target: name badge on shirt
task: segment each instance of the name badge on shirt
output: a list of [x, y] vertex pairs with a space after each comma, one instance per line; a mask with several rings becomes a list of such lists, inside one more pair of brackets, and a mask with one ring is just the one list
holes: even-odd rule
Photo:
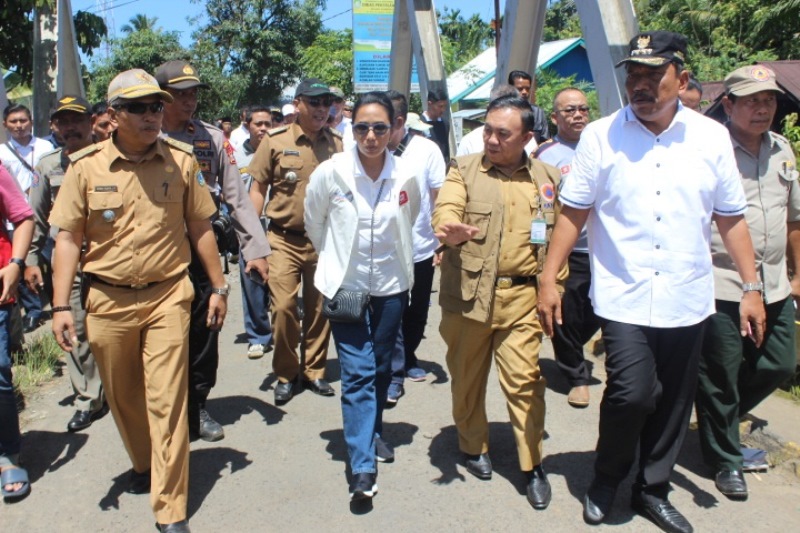
[[532, 220], [531, 225], [530, 243], [539, 245], [546, 244], [546, 231], [547, 229], [546, 220], [540, 216]]

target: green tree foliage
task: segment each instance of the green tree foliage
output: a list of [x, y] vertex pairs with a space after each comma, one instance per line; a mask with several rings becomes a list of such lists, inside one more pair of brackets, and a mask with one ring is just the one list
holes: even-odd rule
[[[33, 61], [33, 14], [34, 8], [48, 6], [54, 11], [56, 6], [56, 0], [11, 0], [0, 3], [0, 66], [16, 71], [21, 77], [24, 83], [30, 85], [32, 81]], [[83, 11], [77, 11], [73, 17], [78, 45], [85, 54], [91, 56], [94, 49], [100, 45], [102, 38], [106, 36], [107, 30], [102, 18], [94, 14]]]
[[189, 51], [182, 47], [179, 41], [177, 32], [154, 31], [150, 29], [146, 29], [138, 31], [134, 31], [123, 38], [114, 40], [111, 44], [111, 52], [108, 58], [101, 60], [98, 64], [94, 65], [90, 76], [84, 80], [87, 87], [87, 95], [92, 102], [105, 100], [109, 83], [118, 74], [123, 71], [135, 68], [139, 68], [153, 74], [156, 68], [163, 62], [175, 59], [190, 59]]
[[443, 12], [437, 12], [437, 17], [445, 69], [448, 74], [457, 70], [494, 43], [495, 35], [488, 22], [482, 20], [478, 14], [474, 14], [466, 20], [459, 9], [444, 8]]
[[543, 41], [546, 42], [582, 36], [582, 32], [576, 6], [574, 0], [555, 0], [548, 5], [545, 17], [545, 25], [543, 33]]
[[149, 17], [144, 14], [137, 14], [129, 20], [129, 23], [124, 24], [120, 29], [123, 33], [128, 34], [138, 31], [150, 30], [151, 31], [156, 32], [160, 30], [160, 28], [156, 26], [158, 18], [156, 17]]
[[197, 69], [208, 77], [218, 73], [219, 78], [210, 81], [217, 84], [224, 75], [227, 83], [226, 87], [214, 86], [221, 98], [220, 108], [234, 114], [239, 106], [250, 103], [276, 101], [280, 96], [281, 90], [300, 76], [302, 51], [313, 44], [322, 27], [321, 16], [324, 0], [192, 0], [205, 6], [203, 24], [193, 35], [196, 42], [194, 55]]
[[353, 94], [353, 83], [352, 29], [343, 30], [326, 30], [319, 34], [312, 45], [303, 50], [300, 60], [303, 77], [316, 77], [333, 86], [340, 87], [346, 95]]

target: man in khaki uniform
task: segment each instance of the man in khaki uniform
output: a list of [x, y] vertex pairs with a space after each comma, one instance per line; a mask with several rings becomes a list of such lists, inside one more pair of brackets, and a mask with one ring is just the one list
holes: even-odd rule
[[[269, 287], [272, 301], [274, 345], [273, 369], [278, 381], [275, 390], [275, 401], [280, 404], [288, 402], [293, 396], [293, 383], [301, 371], [304, 385], [319, 395], [331, 396], [335, 393], [324, 377], [330, 331], [329, 323], [321, 314], [322, 296], [312, 283], [317, 263], [317, 255], [306, 233], [303, 220], [305, 193], [311, 174], [319, 164], [342, 150], [341, 134], [325, 126], [334, 97], [328, 86], [317, 79], [311, 78], [302, 81], [295, 94], [294, 105], [299, 113], [294, 124], [271, 130], [264, 137], [250, 163], [249, 171], [254, 180], [249, 195], [256, 211], [261, 213], [269, 187], [266, 215], [270, 222], [267, 234], [272, 253], [269, 257]], [[300, 340], [300, 326], [297, 301], [301, 280], [303, 289], [305, 359], [301, 370], [296, 349]]]
[[466, 469], [480, 479], [490, 479], [492, 472], [488, 451], [488, 425], [485, 409], [485, 395], [489, 370], [493, 353], [514, 431], [520, 467], [527, 477], [527, 498], [535, 509], [545, 509], [551, 500], [551, 489], [541, 465], [545, 410], [544, 396], [546, 383], [537, 361], [543, 333], [536, 314], [537, 294], [536, 277], [542, 267], [548, 226], [553, 224], [558, 170], [527, 157], [524, 148], [533, 136], [534, 117], [529, 104], [520, 97], [511, 95], [496, 98], [488, 105], [484, 135], [485, 152], [455, 159], [438, 197], [432, 220], [438, 238], [447, 245], [441, 263], [440, 303], [442, 307], [441, 334], [448, 347], [446, 359], [452, 382], [453, 414], [459, 435], [459, 447], [466, 455]]
[[[778, 107], [778, 94], [785, 92], [777, 85], [774, 71], [762, 65], [740, 67], [725, 78], [722, 104], [729, 117], [728, 125], [738, 168], [748, 205], [745, 217], [753, 245], [767, 317], [767, 331], [762, 345], [758, 346], [749, 338], [740, 336], [738, 329], [742, 288], [733, 260], [724, 247], [719, 230], [712, 226], [711, 242], [716, 312], [709, 317], [705, 331], [700, 361], [696, 400], [700, 442], [705, 461], [714, 471], [716, 488], [730, 499], [743, 500], [748, 497], [739, 432], [739, 420], [794, 374], [796, 364], [794, 302], [800, 298], [800, 188], [795, 157], [788, 139], [769, 131]], [[795, 265], [791, 282], [787, 271], [787, 259]]]
[[[25, 279], [30, 289], [36, 293], [44, 288], [44, 280], [39, 261], [50, 262], [49, 254], [45, 254], [49, 240], [57, 235], [59, 228], [50, 226], [47, 222], [70, 161], [68, 157], [92, 144], [91, 108], [88, 102], [78, 95], [64, 95], [57, 103], [56, 109], [51, 115], [51, 122], [55, 132], [65, 141], [65, 147], [57, 149], [41, 158], [36, 168], [39, 179], [34, 182], [29, 192], [29, 203], [34, 211], [35, 231], [26, 261]], [[85, 312], [80, 306], [80, 274], [74, 280], [70, 297], [70, 304], [74, 309], [76, 321], [75, 326], [79, 341], [78, 345], [66, 356], [67, 366], [75, 397], [76, 412], [66, 426], [72, 432], [88, 428], [93, 421], [106, 413], [101, 379], [86, 337], [85, 324]]]
[[56, 238], [52, 329], [60, 346], [70, 352], [77, 343], [69, 296], [85, 237], [86, 249], [80, 264], [90, 284], [86, 301], [86, 327], [91, 348], [95, 355], [111, 410], [133, 465], [128, 492], [148, 492], [161, 532], [188, 532], [187, 511], [189, 439], [187, 422], [188, 334], [193, 287], [187, 275], [191, 245], [197, 251], [214, 288], [209, 302], [207, 325], [222, 328], [229, 288], [225, 283], [209, 218], [216, 210], [191, 147], [172, 139], [159, 140], [164, 102], [172, 99], [149, 74], [137, 68], [120, 74], [109, 84], [108, 101], [119, 127], [110, 140], [73, 154], [49, 222], [61, 229]]

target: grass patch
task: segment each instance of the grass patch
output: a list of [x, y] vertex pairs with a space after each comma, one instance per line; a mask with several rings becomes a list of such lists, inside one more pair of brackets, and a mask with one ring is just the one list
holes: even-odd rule
[[64, 354], [51, 333], [43, 333], [34, 336], [25, 344], [22, 351], [13, 353], [14, 372], [13, 377], [15, 388], [24, 396], [42, 384], [52, 379], [55, 375], [59, 359]]
[[797, 366], [794, 376], [781, 386], [780, 389], [791, 399], [797, 402], [800, 402], [800, 365]]

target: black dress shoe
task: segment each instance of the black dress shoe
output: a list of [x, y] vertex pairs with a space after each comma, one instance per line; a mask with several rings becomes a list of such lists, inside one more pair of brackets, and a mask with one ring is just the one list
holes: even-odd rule
[[130, 494], [137, 494], [137, 495], [149, 493], [151, 488], [151, 471], [149, 470], [143, 473], [139, 473], [132, 469], [130, 472], [128, 485], [125, 491]]
[[190, 529], [187, 520], [183, 520], [181, 521], [169, 524], [156, 524], [156, 528], [163, 533], [190, 533]]
[[28, 333], [32, 332], [38, 328], [41, 323], [41, 320], [30, 316], [25, 316], [23, 319], [23, 332]]
[[206, 410], [201, 408], [199, 412], [199, 423], [198, 436], [202, 439], [208, 442], [215, 442], [223, 439], [225, 435], [222, 426], [212, 418]]
[[284, 404], [288, 402], [293, 396], [293, 382], [278, 382], [275, 388], [274, 393], [274, 397], [276, 404]]
[[634, 498], [632, 505], [634, 510], [654, 523], [662, 530], [668, 533], [693, 533], [693, 528], [685, 517], [667, 501], [651, 504]]
[[480, 479], [487, 480], [492, 477], [492, 466], [491, 461], [487, 453], [485, 453], [478, 455], [466, 455], [465, 464], [468, 472]]
[[109, 408], [106, 403], [103, 407], [95, 411], [87, 411], [77, 410], [68, 423], [67, 428], [69, 432], [76, 432], [87, 428], [91, 426], [92, 422], [100, 418], [106, 414]]
[[601, 484], [596, 481], [593, 481], [584, 498], [583, 507], [583, 518], [586, 523], [592, 525], [597, 525], [601, 523], [610, 511], [612, 507], [616, 492], [616, 487]]
[[742, 470], [726, 471], [718, 471], [715, 477], [715, 484], [718, 490], [724, 495], [730, 499], [735, 500], [746, 500], [748, 497], [748, 490]]
[[534, 509], [541, 510], [546, 509], [551, 500], [552, 494], [551, 487], [544, 471], [539, 464], [529, 474], [529, 480], [527, 486], [527, 499]]
[[323, 379], [317, 379], [315, 380], [304, 380], [303, 382], [306, 389], [309, 389], [316, 394], [323, 396], [335, 396], [335, 391], [327, 381]]

